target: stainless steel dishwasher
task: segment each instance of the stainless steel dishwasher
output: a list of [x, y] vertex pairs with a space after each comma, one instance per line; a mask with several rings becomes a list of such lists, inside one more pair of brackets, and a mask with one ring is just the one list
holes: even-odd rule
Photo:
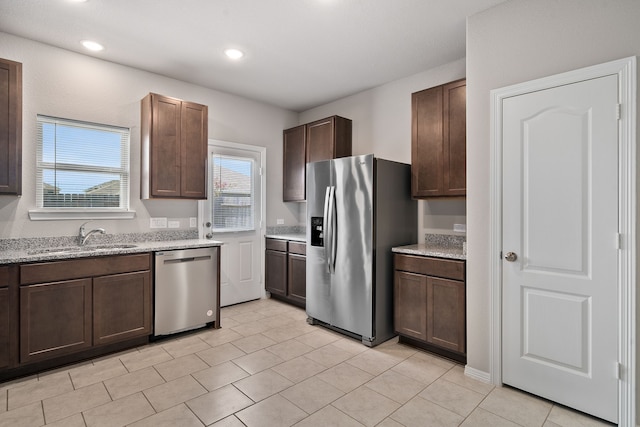
[[154, 336], [166, 335], [197, 328], [217, 320], [217, 271], [218, 267], [217, 256], [218, 247], [191, 249], [155, 252], [155, 311]]

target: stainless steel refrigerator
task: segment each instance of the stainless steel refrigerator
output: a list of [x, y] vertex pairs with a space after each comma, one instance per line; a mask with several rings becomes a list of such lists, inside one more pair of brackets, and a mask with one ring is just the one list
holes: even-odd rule
[[309, 323], [319, 323], [360, 339], [365, 345], [374, 346], [387, 340], [395, 335], [393, 324], [393, 262], [391, 247], [417, 243], [417, 203], [410, 198], [411, 176], [410, 165], [375, 158], [372, 154], [311, 163], [307, 164], [307, 214], [306, 311]]

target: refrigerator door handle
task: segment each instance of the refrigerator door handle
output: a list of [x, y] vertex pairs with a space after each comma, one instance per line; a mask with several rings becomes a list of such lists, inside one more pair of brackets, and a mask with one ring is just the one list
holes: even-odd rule
[[330, 273], [331, 271], [331, 255], [330, 253], [332, 245], [331, 242], [330, 215], [330, 209], [331, 191], [332, 187], [327, 187], [325, 194], [324, 206], [323, 223], [323, 232], [324, 236], [323, 241], [325, 262]]
[[329, 221], [331, 231], [330, 242], [331, 247], [329, 264], [330, 266], [330, 273], [335, 273], [335, 268], [337, 249], [337, 224], [336, 203], [336, 199], [335, 195], [336, 187], [332, 185], [331, 189], [329, 205], [330, 220]]

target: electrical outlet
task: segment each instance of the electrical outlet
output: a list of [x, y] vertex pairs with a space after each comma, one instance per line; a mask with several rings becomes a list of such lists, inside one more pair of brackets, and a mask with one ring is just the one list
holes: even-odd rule
[[150, 228], [167, 228], [167, 218], [165, 217], [154, 217], [150, 218]]
[[284, 225], [284, 219], [282, 219], [278, 218], [277, 221], [277, 225]]
[[179, 228], [180, 226], [180, 221], [178, 220], [169, 220], [168, 223], [168, 228]]
[[189, 220], [189, 224], [190, 228], [194, 228], [197, 227], [197, 218], [195, 217], [190, 217]]
[[466, 224], [454, 224], [453, 227], [453, 231], [456, 232], [466, 232]]

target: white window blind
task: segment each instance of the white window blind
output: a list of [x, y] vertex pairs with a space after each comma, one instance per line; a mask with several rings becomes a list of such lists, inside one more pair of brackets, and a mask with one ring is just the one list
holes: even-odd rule
[[130, 130], [125, 128], [37, 115], [37, 161], [36, 202], [39, 209], [92, 211], [93, 210], [129, 210], [129, 152]]
[[254, 160], [249, 158], [242, 158], [219, 155], [213, 155], [213, 196], [212, 211], [213, 224], [212, 231], [217, 232], [229, 232], [255, 230], [254, 209]]

